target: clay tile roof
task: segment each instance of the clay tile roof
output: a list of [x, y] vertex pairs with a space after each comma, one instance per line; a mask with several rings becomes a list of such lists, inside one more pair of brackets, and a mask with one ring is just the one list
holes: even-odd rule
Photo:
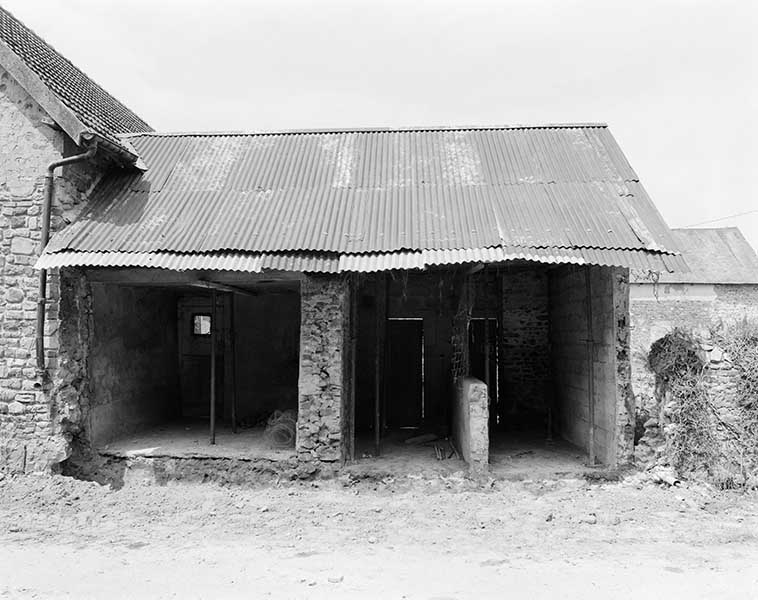
[[21, 22], [5, 9], [0, 6], [0, 39], [32, 70], [63, 104], [73, 111], [83, 124], [107, 139], [118, 143], [117, 134], [153, 131], [148, 124], [107, 92], [39, 36]]

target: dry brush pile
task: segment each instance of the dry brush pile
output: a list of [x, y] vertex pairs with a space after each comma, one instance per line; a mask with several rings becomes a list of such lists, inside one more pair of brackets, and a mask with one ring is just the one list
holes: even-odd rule
[[758, 487], [758, 329], [745, 323], [713, 331], [711, 340], [723, 349], [739, 375], [734, 410], [738, 412], [739, 418], [726, 418], [714, 394], [725, 393], [712, 385], [707, 355], [700, 340], [687, 331], [677, 328], [653, 344], [648, 357], [649, 366], [656, 376], [658, 396], [661, 402], [666, 444], [666, 455], [680, 476], [704, 477], [723, 488], [744, 487]]

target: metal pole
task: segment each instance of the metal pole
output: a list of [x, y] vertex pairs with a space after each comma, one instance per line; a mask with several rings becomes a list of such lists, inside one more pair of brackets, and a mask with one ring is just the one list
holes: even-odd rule
[[213, 290], [211, 296], [212, 307], [211, 310], [211, 354], [210, 359], [211, 363], [210, 368], [210, 444], [215, 446], [215, 442], [216, 396], [216, 350], [217, 328], [216, 291]]
[[594, 380], [594, 349], [593, 326], [592, 303], [592, 292], [590, 272], [590, 267], [585, 267], [586, 303], [587, 333], [588, 388], [588, 422], [589, 426], [588, 439], [589, 466], [596, 465], [595, 446], [595, 415]]

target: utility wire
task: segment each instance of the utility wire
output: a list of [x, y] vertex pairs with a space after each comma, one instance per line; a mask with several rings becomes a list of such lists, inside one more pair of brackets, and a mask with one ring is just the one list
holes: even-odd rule
[[743, 216], [755, 213], [758, 213], [758, 209], [748, 211], [734, 214], [715, 219], [704, 221], [683, 226], [686, 227], [692, 227], [700, 225], [708, 224], [726, 220], [731, 218]]

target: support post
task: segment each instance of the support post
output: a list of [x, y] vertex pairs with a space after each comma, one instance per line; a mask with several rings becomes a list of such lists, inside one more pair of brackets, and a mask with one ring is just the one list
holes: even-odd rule
[[236, 434], [237, 430], [237, 366], [235, 316], [235, 294], [230, 292], [229, 296], [230, 300], [229, 305], [230, 314], [229, 319], [229, 334], [228, 339], [229, 351], [224, 362], [229, 365], [227, 372], [231, 371], [231, 399], [231, 410], [232, 432]]
[[355, 425], [356, 381], [357, 348], [358, 334], [358, 312], [359, 284], [358, 275], [354, 274], [350, 280], [350, 390], [350, 398], [349, 415], [348, 415], [350, 426], [348, 445], [348, 450], [349, 456], [346, 458], [351, 461], [355, 460]]
[[211, 294], [211, 326], [210, 381], [210, 445], [215, 445], [216, 391], [216, 353], [217, 331], [218, 327], [217, 318], [217, 309], [216, 305], [217, 295], [215, 288]]
[[594, 349], [593, 326], [592, 303], [592, 291], [590, 267], [586, 266], [585, 271], [586, 301], [587, 337], [588, 384], [588, 424], [589, 428], [588, 435], [588, 443], [589, 465], [593, 467], [596, 463], [595, 448], [595, 418], [594, 378], [595, 374], [594, 367]]
[[386, 282], [385, 273], [378, 273], [376, 280], [376, 342], [375, 365], [375, 394], [374, 431], [375, 455], [379, 457], [381, 450], [381, 410], [383, 395], [384, 366], [386, 331], [387, 301]]
[[505, 366], [505, 338], [504, 334], [505, 312], [505, 300], [504, 296], [505, 288], [505, 282], [502, 269], [498, 269], [497, 274], [498, 303], [497, 332], [497, 343], [498, 359], [497, 363], [498, 375], [498, 386], [496, 404], [495, 419], [490, 419], [490, 427], [501, 425], [502, 427], [504, 419], [503, 408], [505, 400], [504, 398]]
[[484, 382], [487, 387], [488, 399], [491, 395], [490, 386], [490, 342], [489, 319], [485, 314], [484, 323], [484, 364], [485, 369], [484, 372]]

